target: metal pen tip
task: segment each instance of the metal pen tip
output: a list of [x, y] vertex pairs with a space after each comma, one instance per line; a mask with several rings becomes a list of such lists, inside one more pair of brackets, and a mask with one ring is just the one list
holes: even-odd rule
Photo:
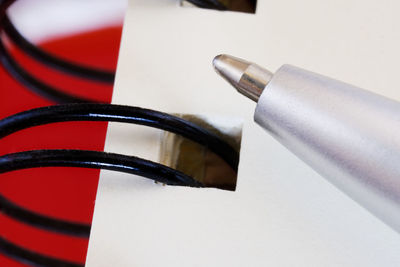
[[221, 54], [221, 55], [216, 56], [213, 61], [213, 65], [218, 74], [219, 74], [228, 81], [231, 82], [238, 83], [240, 80], [243, 74], [246, 70], [251, 64], [251, 63], [235, 57]]
[[239, 58], [228, 55], [223, 54], [216, 56], [213, 60], [213, 65], [217, 73], [223, 77], [226, 80], [242, 94], [253, 100], [257, 102], [261, 94], [265, 87], [272, 78], [273, 74], [267, 70], [255, 64]]

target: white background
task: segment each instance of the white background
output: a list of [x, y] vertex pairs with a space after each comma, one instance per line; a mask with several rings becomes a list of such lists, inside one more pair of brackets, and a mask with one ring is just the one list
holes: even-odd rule
[[[255, 104], [235, 92], [231, 87], [215, 74], [211, 66], [212, 58], [221, 52], [245, 58], [273, 70], [286, 62], [345, 81], [400, 100], [399, 59], [400, 36], [398, 11], [400, 7], [399, 1], [347, 0], [324, 1], [316, 0], [259, 0], [257, 15], [213, 11], [179, 7], [176, 0], [130, 0], [125, 24], [113, 103], [135, 105], [170, 112], [233, 116], [245, 120], [237, 192], [228, 192], [219, 190], [164, 187], [139, 177], [104, 171], [101, 176], [89, 249], [87, 267], [115, 266], [370, 266], [400, 266], [400, 236], [326, 181], [261, 130], [252, 120]], [[105, 150], [140, 156], [153, 160], [157, 159], [159, 131], [142, 127], [110, 123]]]
[[127, 0], [18, 0], [13, 4], [9, 10], [10, 17], [24, 36], [33, 41], [40, 41], [68, 34], [72, 34], [77, 32], [99, 28], [112, 25], [120, 25], [123, 20], [127, 4]]

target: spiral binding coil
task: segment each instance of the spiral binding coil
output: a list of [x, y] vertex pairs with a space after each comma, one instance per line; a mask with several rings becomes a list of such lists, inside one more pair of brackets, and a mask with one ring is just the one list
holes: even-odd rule
[[[98, 101], [77, 96], [50, 85], [35, 77], [20, 65], [7, 49], [4, 40], [0, 37], [0, 61], [9, 75], [22, 84], [29, 90], [55, 103], [66, 105], [46, 107], [24, 112], [11, 116], [0, 121], [0, 139], [12, 133], [29, 127], [56, 122], [69, 121], [115, 121], [145, 125], [173, 132], [184, 136], [207, 147], [221, 157], [237, 172], [239, 154], [228, 144], [217, 136], [194, 124], [173, 116], [156, 111], [138, 108], [105, 104], [94, 104]], [[94, 151], [72, 150], [38, 150], [22, 152], [0, 156], [0, 173], [29, 168], [55, 166], [69, 166], [91, 168], [103, 168], [136, 174], [164, 183], [171, 185], [202, 187], [201, 183], [178, 171], [159, 164], [135, 157]], [[98, 83], [109, 84], [114, 83], [115, 73], [104, 70], [79, 65], [51, 54], [32, 44], [15, 28], [7, 14], [7, 9], [17, 0], [0, 0], [0, 30], [15, 46], [35, 60], [51, 68], [72, 76]], [[31, 226], [60, 234], [88, 238], [91, 226], [84, 224], [62, 220], [43, 215], [21, 207], [0, 194], [0, 212], [15, 220]], [[32, 266], [60, 267], [81, 267], [85, 265], [43, 255], [19, 246], [7, 240], [0, 233], [0, 253], [19, 262]], [[197, 7], [226, 10], [225, 6], [216, 0], [188, 0]]]

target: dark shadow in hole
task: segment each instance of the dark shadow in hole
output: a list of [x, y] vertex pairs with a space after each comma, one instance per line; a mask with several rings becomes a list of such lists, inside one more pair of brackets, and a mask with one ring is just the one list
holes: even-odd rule
[[[160, 163], [182, 172], [192, 177], [196, 180], [200, 182], [206, 187], [216, 188], [226, 190], [235, 191], [237, 182], [237, 173], [221, 158], [209, 150], [205, 147], [185, 138], [170, 132], [165, 132], [162, 138], [160, 150]], [[183, 114], [173, 114], [200, 126], [217, 135], [229, 144], [240, 154], [242, 134], [242, 125], [233, 123], [228, 131], [226, 127], [223, 132], [219, 127], [212, 124], [205, 118], [199, 116]]]
[[256, 13], [256, 10], [257, 0], [182, 0], [182, 3], [189, 3], [198, 7], [202, 8], [213, 9], [223, 11], [234, 11], [248, 13]]

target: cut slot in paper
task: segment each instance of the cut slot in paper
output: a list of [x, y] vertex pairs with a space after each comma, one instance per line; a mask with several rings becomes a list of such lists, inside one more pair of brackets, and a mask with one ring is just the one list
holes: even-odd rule
[[[221, 158], [203, 146], [179, 135], [169, 132], [165, 132], [162, 136], [160, 150], [160, 163], [161, 163], [189, 175], [206, 186], [221, 189], [234, 191], [236, 187], [237, 177], [237, 173]], [[242, 135], [242, 123], [237, 120], [223, 118], [208, 118], [199, 116], [191, 115], [173, 114], [200, 126], [217, 135], [223, 139], [237, 151], [240, 152], [241, 139]]]
[[181, 5], [185, 7], [198, 7], [218, 10], [223, 11], [234, 11], [248, 13], [256, 13], [257, 0], [181, 0]]

